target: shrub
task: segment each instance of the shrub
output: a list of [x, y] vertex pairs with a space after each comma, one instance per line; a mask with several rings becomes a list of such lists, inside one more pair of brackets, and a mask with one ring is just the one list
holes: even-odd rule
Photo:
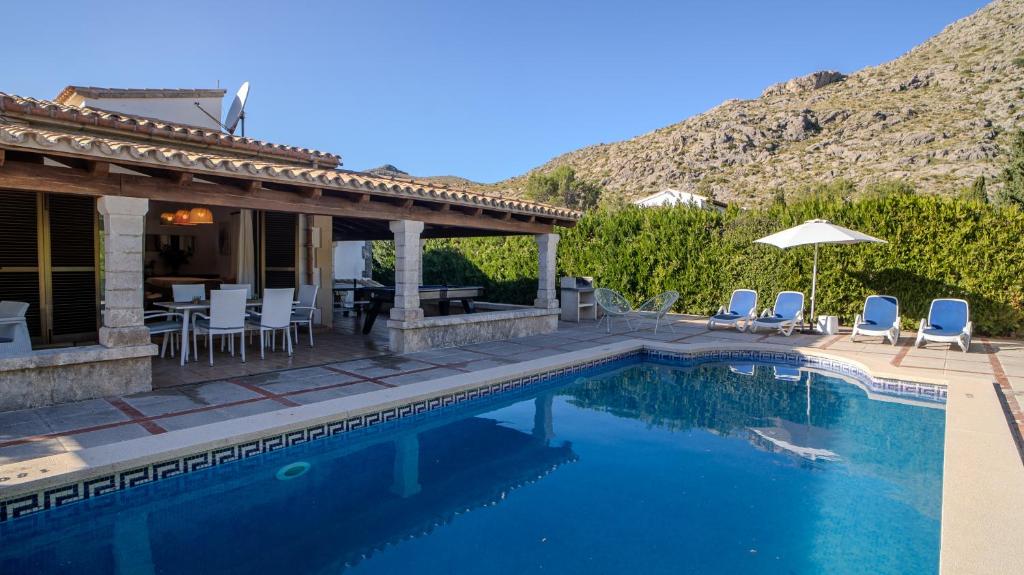
[[[723, 213], [684, 206], [650, 209], [628, 207], [617, 210], [598, 210], [585, 215], [574, 228], [563, 230], [559, 250], [559, 275], [593, 276], [599, 285], [619, 290], [636, 303], [661, 291], [675, 290], [682, 294], [674, 311], [708, 315], [726, 301], [732, 289], [746, 287], [759, 291], [761, 307], [771, 306], [777, 291], [791, 289], [810, 295], [813, 246], [783, 249], [752, 243], [755, 239], [814, 218], [822, 218], [885, 239], [889, 243], [820, 247], [817, 312], [837, 315], [848, 325], [860, 311], [867, 294], [887, 294], [899, 297], [904, 329], [916, 329], [918, 320], [926, 315], [929, 302], [935, 297], [962, 297], [969, 301], [978, 334], [1009, 335], [1019, 334], [1024, 316], [1024, 212], [1014, 204], [988, 204], [970, 199], [916, 195], [896, 186], [850, 201], [845, 186], [831, 186], [828, 193], [813, 193], [753, 210], [730, 209]], [[428, 240], [424, 247], [425, 282], [484, 284], [487, 300], [529, 304], [536, 295], [536, 245], [531, 237]], [[375, 247], [375, 267], [386, 273], [389, 254]]]

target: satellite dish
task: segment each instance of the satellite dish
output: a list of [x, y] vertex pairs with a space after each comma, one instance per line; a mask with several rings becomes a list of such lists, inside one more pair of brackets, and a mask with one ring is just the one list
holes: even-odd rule
[[249, 82], [245, 81], [238, 90], [228, 111], [225, 119], [224, 126], [227, 132], [233, 135], [240, 120], [242, 127], [242, 135], [244, 138], [245, 132], [244, 122], [245, 116], [244, 109], [249, 90]]

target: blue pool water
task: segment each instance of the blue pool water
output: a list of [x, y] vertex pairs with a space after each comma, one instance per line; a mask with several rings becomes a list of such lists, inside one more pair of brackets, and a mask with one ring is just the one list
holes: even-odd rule
[[689, 573], [936, 573], [938, 565], [944, 411], [940, 408], [869, 399], [864, 391], [845, 380], [785, 367], [711, 364], [686, 368], [661, 362], [630, 360], [511, 395], [493, 397], [173, 478], [0, 524], [0, 574], [96, 573], [350, 573], [354, 574]]

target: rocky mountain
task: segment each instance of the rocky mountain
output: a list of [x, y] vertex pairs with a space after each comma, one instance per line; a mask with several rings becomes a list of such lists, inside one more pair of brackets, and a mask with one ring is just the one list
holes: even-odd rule
[[[953, 25], [894, 61], [847, 75], [834, 71], [822, 71], [768, 87], [758, 99], [729, 100], [712, 109], [668, 127], [621, 142], [591, 146], [555, 158], [536, 170], [547, 171], [564, 164], [572, 165], [581, 178], [602, 184], [609, 193], [634, 199], [668, 187], [714, 194], [720, 199], [751, 204], [777, 188], [793, 189], [814, 182], [845, 178], [860, 184], [886, 179], [904, 179], [926, 192], [949, 193], [969, 184], [979, 175], [997, 175], [1000, 157], [1013, 130], [1024, 125], [1024, 0], [997, 0]], [[522, 191], [525, 175], [487, 187], [486, 191], [514, 195]]]

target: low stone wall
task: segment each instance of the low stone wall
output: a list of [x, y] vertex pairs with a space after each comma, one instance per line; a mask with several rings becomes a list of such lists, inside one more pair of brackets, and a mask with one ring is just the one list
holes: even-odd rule
[[425, 318], [407, 322], [392, 320], [388, 321], [390, 348], [393, 353], [403, 354], [429, 349], [450, 347], [550, 333], [557, 331], [560, 309], [519, 308], [504, 310]]
[[157, 346], [150, 344], [135, 346], [108, 348], [100, 345], [35, 351], [27, 355], [0, 359], [0, 411], [6, 411], [44, 406], [101, 397], [148, 391], [152, 390], [151, 356], [157, 354]]

